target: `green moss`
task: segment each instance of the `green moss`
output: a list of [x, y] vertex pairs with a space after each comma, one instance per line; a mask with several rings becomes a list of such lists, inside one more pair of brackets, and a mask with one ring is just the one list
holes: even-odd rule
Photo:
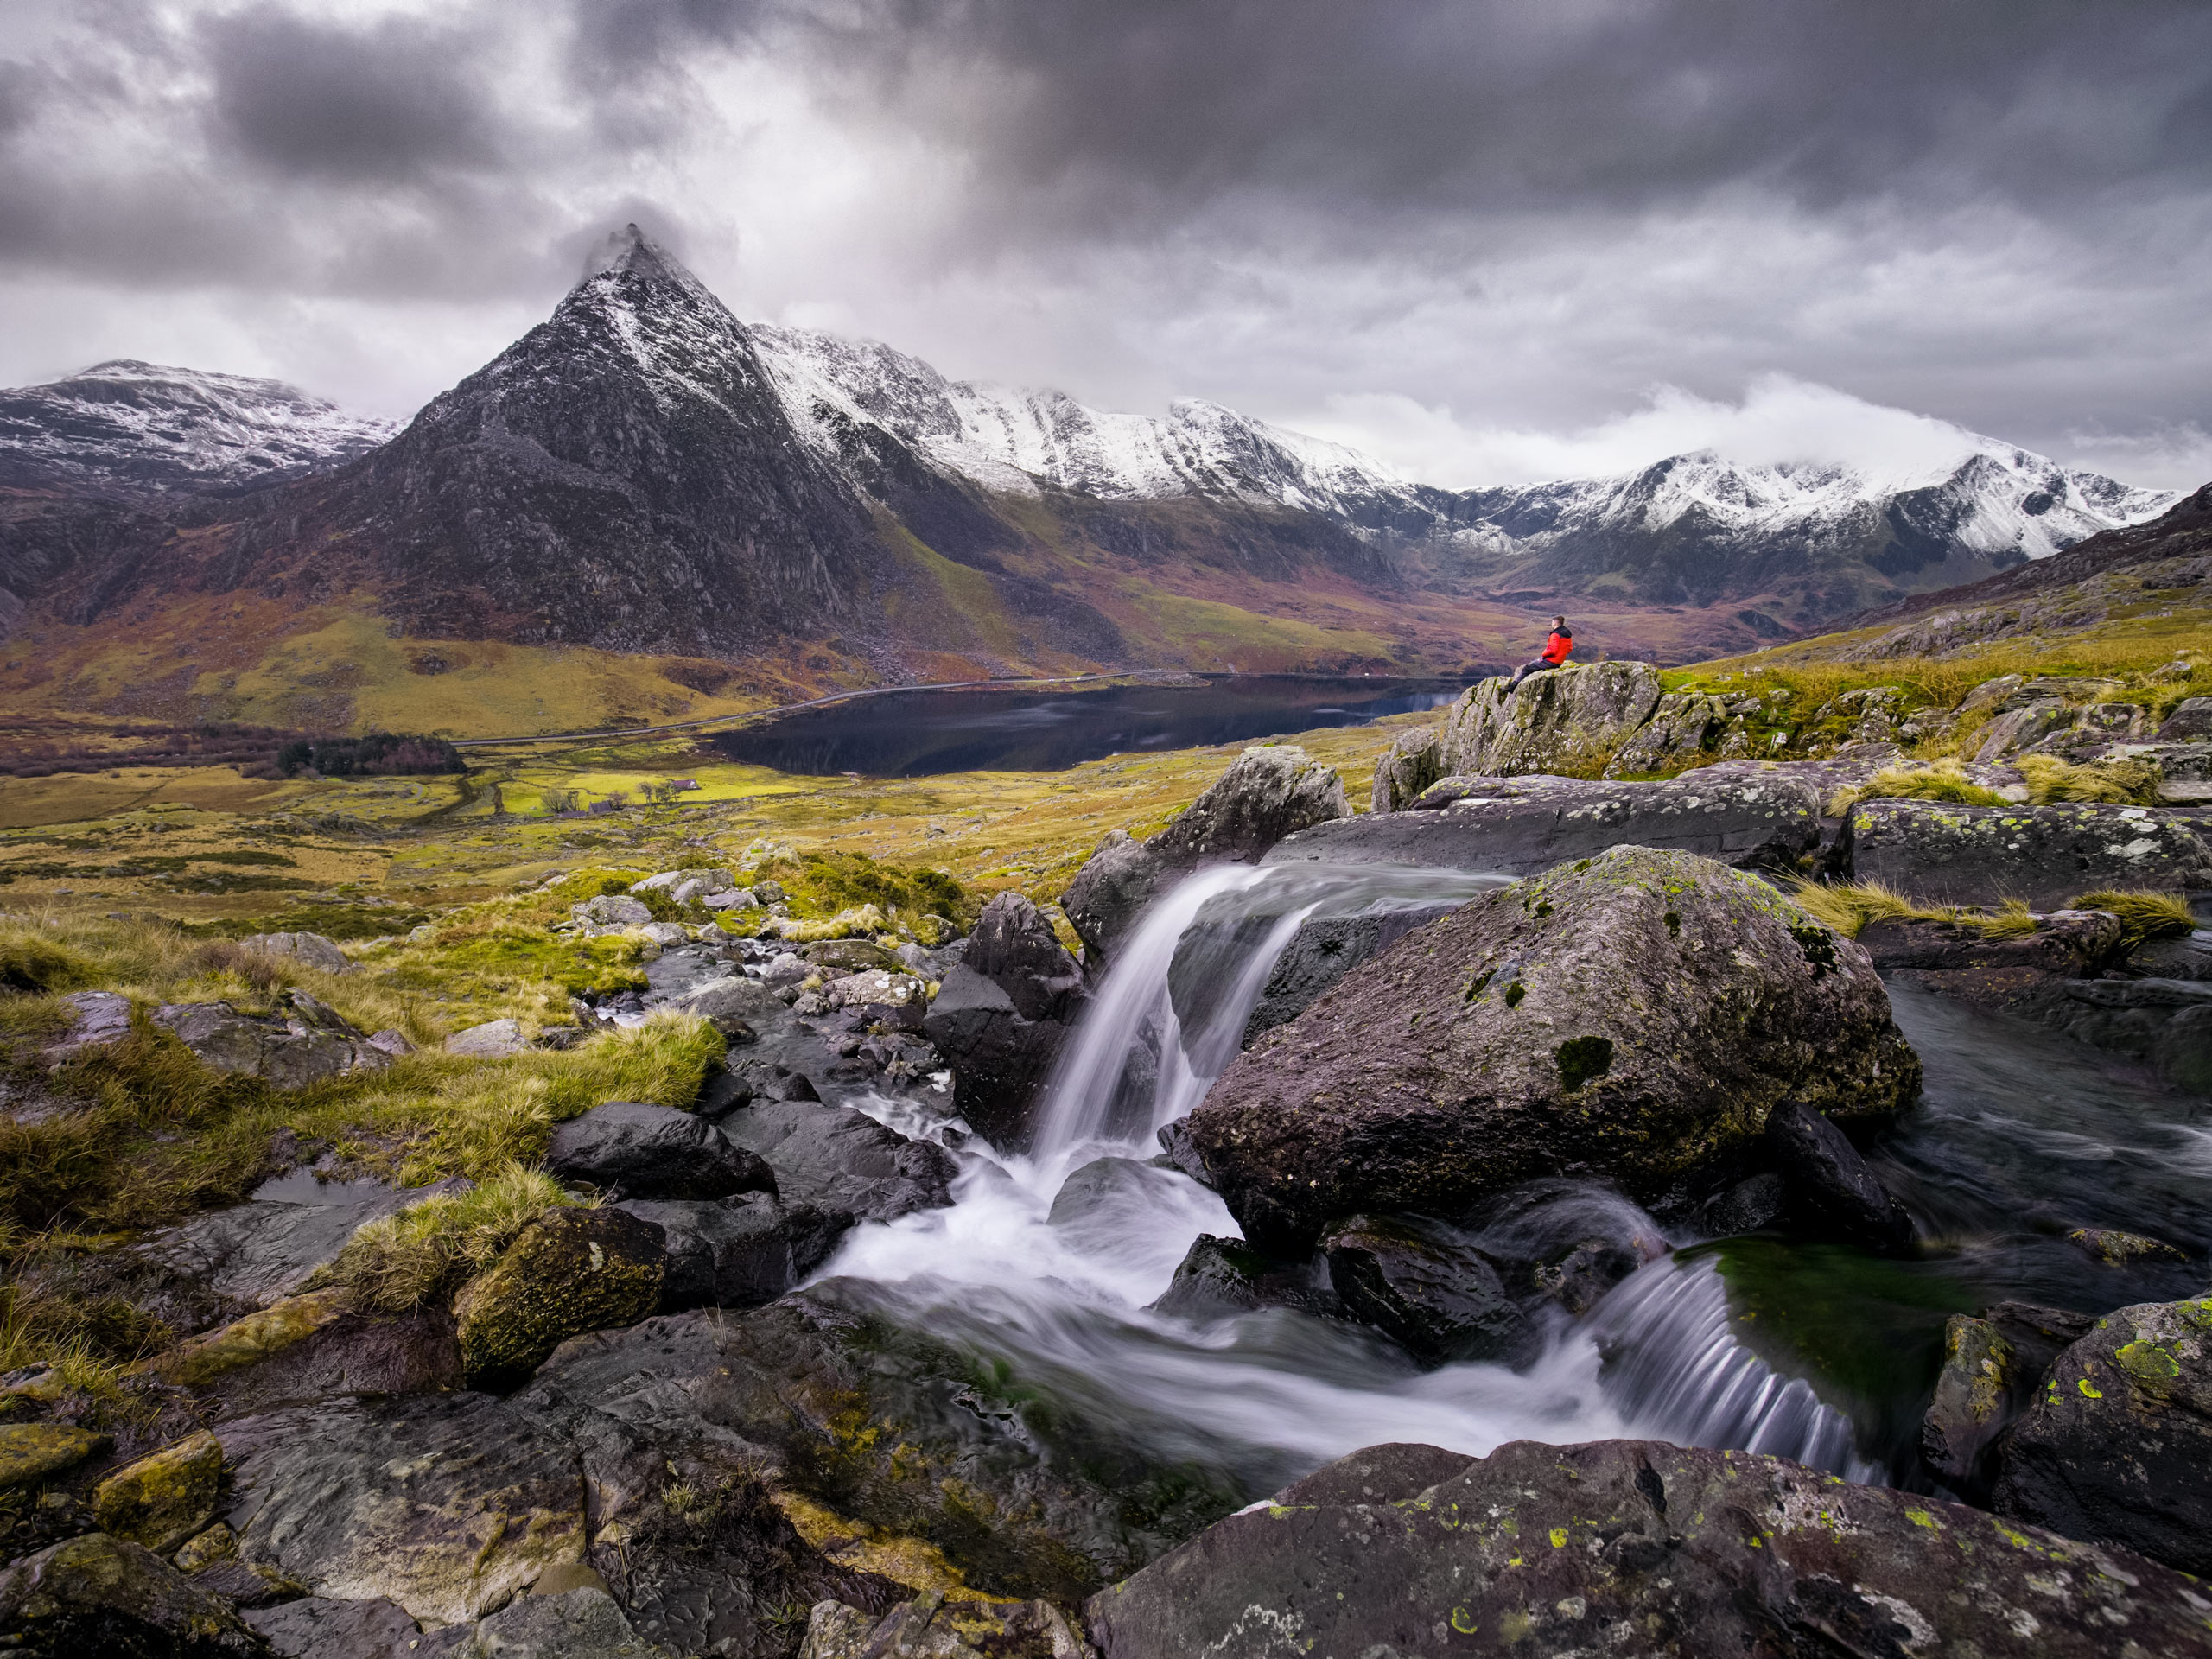
[[1580, 1090], [1586, 1083], [1608, 1073], [1614, 1057], [1614, 1044], [1607, 1038], [1584, 1035], [1560, 1045], [1554, 1055], [1563, 1089], [1571, 1093]]
[[0, 1487], [33, 1484], [77, 1465], [110, 1445], [109, 1436], [61, 1424], [22, 1425], [0, 1425]]
[[[472, 1386], [498, 1386], [529, 1375], [565, 1338], [594, 1330], [630, 1325], [652, 1313], [659, 1300], [665, 1264], [656, 1244], [650, 1253], [632, 1254], [595, 1211], [572, 1209], [541, 1217], [524, 1230], [494, 1262], [465, 1287], [455, 1304], [464, 1374]], [[629, 1220], [614, 1211], [610, 1219]]]
[[1507, 985], [1502, 995], [1508, 1008], [1516, 1007], [1527, 995], [1525, 986], [1517, 979]]
[[409, 1312], [442, 1299], [470, 1276], [490, 1267], [524, 1230], [551, 1210], [577, 1203], [552, 1178], [536, 1169], [513, 1163], [464, 1192], [435, 1196], [393, 1215], [378, 1218], [359, 1229], [323, 1275], [372, 1308], [393, 1313]]
[[128, 1465], [103, 1480], [94, 1491], [92, 1509], [105, 1532], [160, 1554], [168, 1554], [214, 1520], [224, 1460], [222, 1448], [213, 1434], [203, 1430]]

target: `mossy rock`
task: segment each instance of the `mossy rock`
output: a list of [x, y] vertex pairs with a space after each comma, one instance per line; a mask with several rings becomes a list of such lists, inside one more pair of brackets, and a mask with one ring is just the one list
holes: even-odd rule
[[826, 940], [804, 946], [800, 953], [810, 963], [823, 969], [836, 970], [832, 977], [875, 969], [895, 973], [906, 973], [905, 965], [893, 951], [872, 941], [859, 939]]
[[631, 1325], [653, 1313], [660, 1298], [666, 1260], [661, 1229], [621, 1211], [573, 1209], [552, 1211], [526, 1227], [492, 1266], [465, 1286], [455, 1305], [464, 1375], [469, 1387], [508, 1388], [529, 1376], [563, 1339], [588, 1332]]
[[112, 1446], [110, 1436], [56, 1423], [0, 1426], [0, 1487], [34, 1484], [70, 1467]]
[[213, 1434], [202, 1431], [125, 1466], [100, 1483], [92, 1497], [94, 1515], [109, 1535], [165, 1554], [207, 1527], [215, 1516], [223, 1466], [223, 1450]]

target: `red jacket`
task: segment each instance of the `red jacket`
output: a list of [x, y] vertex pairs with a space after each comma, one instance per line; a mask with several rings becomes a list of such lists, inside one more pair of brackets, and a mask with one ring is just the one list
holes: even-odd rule
[[1545, 662], [1556, 665], [1563, 662], [1573, 649], [1573, 638], [1570, 632], [1554, 632], [1549, 634], [1541, 657]]

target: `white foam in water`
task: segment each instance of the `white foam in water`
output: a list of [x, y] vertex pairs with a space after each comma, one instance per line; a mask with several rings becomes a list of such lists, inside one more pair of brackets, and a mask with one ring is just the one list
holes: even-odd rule
[[[1239, 1236], [1220, 1198], [1176, 1171], [1154, 1167], [1153, 1129], [1192, 1109], [1230, 1058], [1274, 960], [1308, 914], [1465, 899], [1498, 879], [1453, 872], [1329, 868], [1308, 864], [1286, 869], [1227, 867], [1193, 876], [1154, 902], [1116, 957], [1053, 1077], [1032, 1156], [1008, 1156], [970, 1142], [950, 1207], [856, 1229], [820, 1275], [870, 1281], [918, 1325], [984, 1345], [1147, 1439], [1161, 1456], [1211, 1456], [1264, 1483], [1381, 1441], [1420, 1440], [1479, 1454], [1515, 1438], [1563, 1443], [1630, 1435], [1777, 1452], [1865, 1479], [1872, 1471], [1856, 1458], [1847, 1420], [1736, 1344], [1728, 1330], [1725, 1288], [1709, 1262], [1681, 1268], [1663, 1256], [1630, 1277], [1581, 1322], [1560, 1321], [1530, 1367], [1458, 1363], [1425, 1373], [1372, 1334], [1283, 1308], [1193, 1319], [1150, 1313], [1198, 1235]], [[1177, 945], [1204, 910], [1210, 927], [1245, 921], [1243, 955], [1205, 967], [1226, 987], [1198, 1032], [1179, 1031], [1166, 986]], [[1091, 1208], [1054, 1226], [1047, 1217], [1068, 1175], [1099, 1156], [1130, 1160]], [[1164, 1046], [1149, 1110], [1139, 1116], [1116, 1086], [1148, 1030]], [[864, 1107], [912, 1135], [913, 1113], [886, 1099]]]

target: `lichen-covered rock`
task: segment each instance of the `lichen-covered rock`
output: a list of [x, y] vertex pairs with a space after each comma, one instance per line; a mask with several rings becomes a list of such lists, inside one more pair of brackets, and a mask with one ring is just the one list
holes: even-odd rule
[[163, 1005], [152, 1011], [152, 1022], [168, 1029], [207, 1065], [216, 1071], [261, 1077], [281, 1088], [300, 1088], [357, 1071], [380, 1071], [391, 1065], [391, 1058], [328, 1007], [303, 991], [294, 989], [285, 994], [289, 1012], [270, 1015], [245, 1015], [226, 1002]]
[[1510, 691], [1504, 677], [1485, 679], [1470, 689], [1450, 708], [1442, 724], [1440, 764], [1442, 775], [1507, 775], [1601, 769], [1654, 714], [1662, 696], [1658, 672], [1651, 664], [1630, 661], [1573, 664], [1531, 677]]
[[518, 1020], [509, 1018], [483, 1023], [448, 1035], [443, 1046], [448, 1052], [474, 1058], [499, 1058], [527, 1052], [531, 1046]]
[[1716, 748], [1727, 718], [1726, 702], [1719, 696], [1696, 693], [1669, 693], [1661, 697], [1649, 720], [1629, 736], [1614, 754], [1603, 775], [1613, 779], [1681, 770]]
[[646, 1103], [619, 1101], [602, 1104], [555, 1127], [546, 1160], [547, 1168], [561, 1179], [643, 1199], [715, 1199], [745, 1192], [774, 1192], [774, 1174], [758, 1154], [732, 1143], [720, 1130], [695, 1114]]
[[628, 1332], [604, 1332], [567, 1344], [537, 1375], [530, 1392], [626, 1417], [652, 1418], [669, 1440], [709, 1440], [733, 1433], [780, 1459], [782, 1484], [846, 1516], [937, 1546], [979, 1590], [1066, 1601], [1135, 1567], [1243, 1501], [1224, 1479], [1200, 1466], [1164, 1465], [1133, 1447], [1110, 1417], [1058, 1408], [1023, 1373], [963, 1340], [957, 1319], [939, 1319], [925, 1332], [881, 1306], [874, 1287], [833, 1278], [748, 1313], [711, 1309], [658, 1318]]
[[1524, 876], [1622, 844], [1685, 850], [1744, 868], [1793, 868], [1819, 845], [1823, 801], [1831, 788], [1815, 771], [1764, 770], [1748, 764], [1707, 767], [1668, 782], [1595, 781], [1553, 777], [1447, 777], [1427, 791], [1410, 810], [1329, 821], [1287, 837], [1264, 856], [1269, 865], [1302, 861], [1460, 868]]
[[1086, 947], [1086, 962], [1095, 971], [1151, 899], [1175, 877], [1210, 863], [1255, 861], [1282, 837], [1316, 823], [1344, 817], [1350, 810], [1340, 777], [1294, 745], [1268, 745], [1248, 748], [1211, 786], [1158, 834], [1140, 844], [1118, 830], [1109, 836], [1062, 896], [1061, 906]]
[[207, 1526], [214, 1517], [223, 1469], [223, 1450], [213, 1434], [201, 1431], [119, 1469], [103, 1480], [94, 1491], [92, 1509], [101, 1528], [111, 1535], [165, 1554]]
[[2180, 1262], [2189, 1259], [2185, 1252], [2165, 1242], [2144, 1236], [2113, 1229], [2082, 1228], [2069, 1231], [2066, 1241], [2108, 1266], [2122, 1266], [2144, 1260]]
[[1087, 1603], [1088, 1625], [1105, 1659], [1208, 1654], [1249, 1658], [1292, 1651], [1348, 1659], [1462, 1651], [1548, 1657], [1613, 1653], [1666, 1659], [1719, 1656], [1977, 1655], [1986, 1659], [2177, 1659], [2205, 1651], [2205, 1599], [2192, 1581], [2134, 1555], [2011, 1525], [1985, 1513], [1883, 1487], [1848, 1484], [1774, 1457], [1619, 1440], [1560, 1447], [1516, 1441], [1474, 1461], [1431, 1448], [1374, 1447], [1209, 1530]]
[[1853, 880], [1879, 882], [1925, 902], [1990, 906], [2016, 897], [2039, 912], [2057, 909], [2079, 893], [2099, 888], [2184, 890], [2212, 887], [2212, 857], [2192, 821], [2172, 812], [2144, 807], [2077, 803], [2028, 807], [1977, 807], [1924, 801], [1882, 799], [1860, 803], [1846, 817], [1842, 852]]
[[332, 938], [314, 932], [281, 931], [250, 936], [238, 941], [241, 949], [267, 956], [290, 958], [307, 967], [327, 973], [344, 975], [357, 972], [357, 968]]
[[534, 1594], [517, 1599], [478, 1624], [471, 1638], [456, 1649], [456, 1659], [661, 1659], [664, 1650], [639, 1637], [613, 1598], [604, 1590], [586, 1586], [556, 1595]]
[[0, 1424], [0, 1488], [32, 1484], [72, 1467], [112, 1445], [111, 1436], [64, 1424]]
[[1529, 1333], [1521, 1311], [1508, 1295], [1494, 1265], [1451, 1230], [1415, 1217], [1358, 1217], [1333, 1225], [1319, 1241], [1332, 1283], [1348, 1313], [1380, 1330], [1426, 1364], [1439, 1365], [1455, 1360], [1511, 1358], [1525, 1348]]
[[2109, 1314], [2057, 1357], [2035, 1402], [2007, 1432], [2000, 1446], [1992, 1503], [1997, 1511], [2076, 1538], [2120, 1545], [2193, 1574], [2212, 1573], [2212, 1300], [2134, 1305]]
[[344, 1599], [389, 1598], [418, 1620], [443, 1624], [477, 1618], [507, 1602], [556, 1563], [580, 1560], [587, 1541], [586, 1489], [573, 1446], [524, 1415], [481, 1394], [459, 1393], [397, 1400], [346, 1399], [223, 1422], [215, 1430], [233, 1471], [226, 1520], [238, 1534], [244, 1559], [277, 1568], [319, 1596]]
[[595, 931], [619, 931], [628, 927], [641, 926], [652, 921], [652, 911], [642, 900], [622, 894], [603, 894], [572, 906], [571, 913], [576, 921]]
[[473, 1386], [500, 1387], [526, 1377], [564, 1339], [583, 1332], [636, 1323], [658, 1306], [666, 1264], [659, 1229], [620, 1209], [552, 1211], [525, 1228], [494, 1262], [465, 1286], [454, 1304], [464, 1373]]
[[69, 1014], [69, 1025], [41, 1051], [49, 1063], [65, 1060], [89, 1047], [109, 1047], [130, 1036], [132, 1008], [129, 997], [112, 992], [88, 991], [68, 993], [57, 999], [60, 1007]]
[[1475, 899], [1355, 969], [1294, 1020], [1264, 1035], [1231, 1065], [1187, 1121], [1191, 1141], [1249, 1239], [1282, 1255], [1301, 1255], [1331, 1217], [1364, 1210], [1455, 1216], [1484, 1196], [1541, 1175], [1606, 1181], [1646, 1203], [1681, 1198], [1685, 1186], [1745, 1156], [1774, 1106], [1795, 1095], [1834, 1116], [1893, 1114], [1917, 1094], [1920, 1065], [1891, 1021], [1887, 997], [1864, 952], [1796, 909], [1765, 883], [1686, 854], [1624, 847]]
[[2106, 912], [2060, 910], [2032, 915], [2033, 927], [2026, 931], [1993, 934], [1969, 925], [1932, 918], [1878, 920], [1868, 923], [1856, 936], [1879, 969], [1944, 972], [2028, 969], [2037, 974], [2068, 977], [2094, 975], [2126, 954], [2126, 935], [2117, 918]]
[[0, 1633], [28, 1653], [56, 1659], [255, 1659], [269, 1651], [226, 1601], [206, 1591], [144, 1548], [95, 1532], [62, 1541], [13, 1563], [0, 1578]]
[[1370, 811], [1375, 814], [1386, 814], [1407, 809], [1415, 798], [1442, 777], [1442, 729], [1431, 726], [1402, 734], [1377, 761], [1373, 778]]
[[2017, 1378], [2017, 1361], [2013, 1348], [1993, 1323], [1983, 1319], [1957, 1314], [1947, 1321], [1943, 1365], [1921, 1427], [1921, 1456], [1930, 1469], [1956, 1486], [1970, 1479], [1985, 1449], [2004, 1424]]

